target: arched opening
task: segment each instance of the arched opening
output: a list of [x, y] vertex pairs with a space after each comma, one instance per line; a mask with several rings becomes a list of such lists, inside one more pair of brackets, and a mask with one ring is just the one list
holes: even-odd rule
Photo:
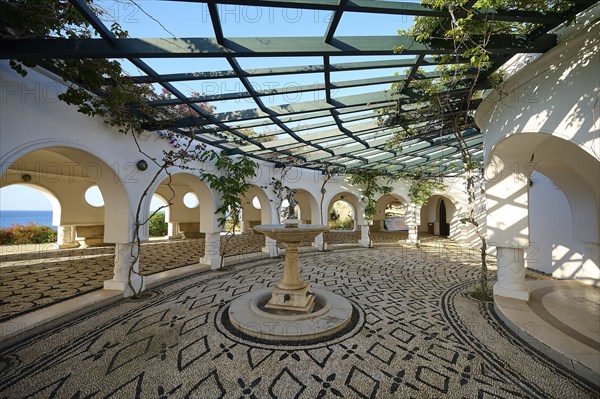
[[457, 207], [454, 200], [450, 197], [446, 195], [433, 194], [421, 207], [420, 214], [420, 224], [418, 227], [419, 232], [437, 235], [461, 241], [465, 241], [465, 237], [462, 236], [462, 224], [459, 219]]
[[445, 201], [441, 198], [439, 205], [439, 232], [440, 236], [443, 236], [448, 237], [450, 233], [450, 225], [447, 221], [446, 214], [446, 208]]
[[486, 192], [490, 206], [488, 210], [488, 231], [495, 246], [510, 249], [515, 241], [522, 246], [520, 259], [524, 259], [526, 267], [549, 273], [559, 278], [574, 279], [595, 285], [600, 284], [600, 270], [598, 262], [600, 255], [599, 233], [600, 227], [599, 207], [600, 189], [600, 171], [598, 160], [574, 143], [545, 133], [521, 133], [510, 136], [496, 144], [491, 154], [486, 170], [488, 181]]
[[162, 196], [155, 193], [152, 197], [148, 215], [149, 217], [149, 235], [150, 239], [161, 239], [168, 238], [172, 229], [170, 223], [170, 207], [167, 200]]
[[406, 210], [407, 200], [396, 194], [387, 194], [380, 197], [377, 201], [375, 209], [376, 213], [370, 230], [374, 232], [379, 231], [393, 232], [396, 231], [408, 231], [408, 226], [406, 223]]
[[332, 203], [329, 210], [329, 221], [328, 225], [331, 230], [341, 230], [350, 231], [354, 230], [355, 226], [355, 210], [352, 204], [342, 198]]
[[320, 224], [321, 222], [319, 212], [319, 206], [314, 196], [308, 191], [304, 189], [297, 188], [295, 198], [297, 202], [298, 216], [302, 223], [309, 224]]
[[591, 190], [575, 172], [554, 161], [542, 161], [537, 164], [530, 178], [528, 193], [528, 216], [530, 243], [525, 249], [525, 264], [529, 268], [550, 274], [557, 278], [566, 279], [577, 279], [593, 285], [600, 285], [600, 271], [598, 261], [598, 209]]
[[12, 153], [4, 157], [3, 161], [9, 164], [2, 176], [1, 187], [16, 184], [26, 184], [50, 195], [53, 206], [53, 223], [58, 229], [58, 244], [69, 247], [78, 245], [69, 238], [75, 237], [78, 243], [85, 246], [94, 245], [101, 245], [107, 242], [129, 242], [132, 226], [132, 216], [129, 211], [129, 201], [123, 186], [115, 171], [99, 158], [87, 151], [70, 147], [57, 146], [32, 150], [21, 155]]
[[259, 187], [252, 184], [242, 198], [242, 211], [240, 223], [240, 232], [243, 234], [255, 234], [253, 227], [260, 224], [272, 224], [271, 204], [265, 192]]
[[[0, 188], [0, 228], [3, 232], [0, 236], [0, 245], [25, 244], [53, 244], [57, 242], [57, 228], [60, 220], [61, 206], [54, 194], [42, 188], [26, 184], [15, 184]], [[8, 248], [3, 253], [12, 250]]]
[[[345, 220], [345, 227], [350, 226], [350, 219], [352, 219], [352, 225], [348, 229], [356, 231], [359, 224], [363, 223], [363, 216], [359, 214], [360, 206], [360, 200], [355, 194], [348, 192], [340, 192], [333, 195], [329, 200], [325, 215], [324, 214], [327, 226], [332, 222], [340, 221], [340, 223]], [[337, 220], [332, 220], [332, 214]], [[333, 215], [335, 209], [337, 214]], [[341, 202], [337, 205], [335, 204], [339, 201]], [[341, 211], [343, 207], [345, 211]]]
[[165, 208], [165, 221], [168, 225], [168, 238], [173, 239], [197, 239], [202, 237], [202, 232], [213, 232], [218, 230], [214, 213], [216, 206], [210, 190], [206, 184], [196, 176], [188, 173], [175, 173], [160, 182], [154, 190], [152, 198], [146, 206], [149, 214], [152, 207], [152, 202], [156, 203], [158, 197], [164, 205], [171, 203], [169, 207]]

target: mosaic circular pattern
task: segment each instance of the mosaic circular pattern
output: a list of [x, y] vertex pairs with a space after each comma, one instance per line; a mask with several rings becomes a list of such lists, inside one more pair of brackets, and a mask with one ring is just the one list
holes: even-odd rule
[[63, 398], [298, 398], [521, 398], [598, 398], [597, 389], [535, 350], [501, 323], [489, 304], [476, 302], [464, 295], [469, 286], [476, 283], [479, 270], [477, 254], [439, 247], [362, 249], [302, 254], [302, 275], [315, 286], [329, 290], [352, 301], [359, 313], [359, 324], [353, 331], [332, 342], [294, 347], [249, 342], [220, 330], [215, 322], [232, 300], [252, 290], [271, 286], [281, 278], [281, 259], [255, 261], [233, 267], [230, 271], [201, 273], [161, 286], [156, 295], [145, 301], [122, 301], [69, 321], [3, 349], [0, 356], [0, 398], [46, 397]]
[[284, 347], [289, 347], [295, 350], [315, 349], [342, 342], [352, 337], [361, 330], [365, 321], [364, 311], [352, 302], [352, 315], [350, 320], [346, 326], [336, 333], [323, 338], [313, 339], [297, 339], [292, 341], [288, 340], [277, 341], [257, 338], [239, 331], [231, 322], [228, 315], [229, 304], [219, 310], [216, 315], [215, 320], [216, 328], [229, 339], [236, 342], [253, 347], [258, 347], [266, 349], [278, 349]]

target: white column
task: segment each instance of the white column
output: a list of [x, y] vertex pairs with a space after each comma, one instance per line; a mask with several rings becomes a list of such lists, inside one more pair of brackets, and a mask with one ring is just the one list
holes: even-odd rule
[[180, 231], [179, 228], [179, 223], [177, 222], [169, 222], [168, 225], [168, 238], [171, 239], [180, 239], [181, 237]]
[[265, 245], [262, 249], [262, 252], [269, 255], [269, 257], [275, 257], [279, 255], [279, 249], [277, 246], [277, 241], [265, 236]]
[[56, 248], [60, 249], [69, 248], [74, 248], [79, 246], [79, 243], [75, 239], [75, 226], [69, 225], [62, 225], [58, 226], [57, 233], [57, 241]]
[[409, 224], [408, 227], [408, 237], [407, 242], [410, 243], [414, 243], [412, 244], [418, 243], [418, 232], [417, 225], [415, 224]]
[[[529, 177], [524, 174], [524, 166], [531, 155], [527, 153], [519, 158], [510, 153], [503, 157], [493, 156], [486, 170], [486, 193], [487, 207], [486, 222], [489, 247], [496, 247], [497, 253], [498, 280], [493, 289], [494, 295], [502, 296], [526, 301], [530, 298], [525, 280], [524, 249], [529, 243], [528, 208], [528, 197]], [[512, 152], [519, 153], [519, 148], [512, 148]]]
[[367, 224], [363, 224], [365, 225], [360, 225], [361, 239], [360, 237], [359, 244], [365, 247], [369, 247], [369, 238], [368, 234], [369, 230], [369, 225]]
[[529, 293], [525, 279], [524, 250], [520, 248], [497, 247], [497, 263], [498, 271], [497, 273], [498, 279], [493, 288], [493, 294], [501, 296], [521, 300], [528, 301], [529, 297]]
[[322, 233], [315, 237], [315, 238], [312, 244], [313, 247], [321, 251], [325, 250], [326, 249], [324, 239], [324, 234]]
[[244, 220], [241, 223], [241, 234], [253, 234], [254, 232], [252, 228], [250, 226], [250, 221]]
[[418, 206], [413, 205], [408, 205], [406, 213], [406, 223], [408, 227], [408, 236], [407, 243], [418, 243], [418, 231], [417, 216], [417, 212], [420, 211]]
[[[128, 283], [130, 274], [130, 268], [132, 264], [136, 250], [134, 243], [116, 243], [115, 250], [114, 272], [114, 276], [112, 280], [104, 281], [104, 289], [111, 290], [116, 290], [123, 291], [123, 296], [127, 297], [133, 295], [131, 288]], [[139, 275], [139, 258], [133, 266], [133, 270], [131, 274], [131, 284], [136, 292], [141, 292], [144, 288], [143, 276]]]
[[216, 232], [212, 233], [205, 233], [205, 253], [203, 257], [201, 257], [199, 263], [203, 264], [210, 265], [211, 269], [215, 270], [220, 268], [221, 257], [220, 254], [220, 232]]

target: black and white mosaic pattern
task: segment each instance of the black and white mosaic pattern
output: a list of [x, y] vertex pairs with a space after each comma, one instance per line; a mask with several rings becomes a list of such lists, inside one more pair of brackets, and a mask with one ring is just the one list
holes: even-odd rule
[[280, 278], [282, 260], [261, 260], [239, 265], [227, 272], [207, 272], [164, 285], [145, 300], [126, 300], [63, 324], [3, 350], [0, 356], [0, 398], [284, 398], [598, 398], [597, 390], [532, 349], [500, 324], [490, 305], [473, 301], [465, 293], [477, 278], [478, 269], [475, 256], [472, 263], [462, 254], [444, 253], [431, 249], [386, 248], [304, 253], [302, 275], [315, 285], [347, 297], [357, 306], [360, 320], [355, 329], [330, 341], [298, 345], [265, 344], [236, 337], [224, 329], [218, 315], [235, 298], [251, 290], [271, 285]]

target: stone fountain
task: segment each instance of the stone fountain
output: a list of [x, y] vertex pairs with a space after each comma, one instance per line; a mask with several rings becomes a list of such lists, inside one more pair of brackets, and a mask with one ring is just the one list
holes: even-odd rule
[[250, 336], [267, 340], [284, 341], [321, 338], [334, 334], [344, 328], [352, 318], [352, 305], [345, 298], [325, 290], [311, 288], [311, 284], [303, 280], [300, 274], [299, 246], [302, 241], [312, 241], [317, 235], [329, 230], [328, 226], [318, 225], [303, 225], [294, 215], [295, 205], [294, 190], [289, 190], [287, 198], [290, 204], [288, 208], [288, 217], [280, 225], [255, 225], [254, 230], [272, 239], [286, 244], [283, 276], [273, 289], [262, 289], [251, 292], [233, 301], [229, 309], [230, 322], [239, 331]]

